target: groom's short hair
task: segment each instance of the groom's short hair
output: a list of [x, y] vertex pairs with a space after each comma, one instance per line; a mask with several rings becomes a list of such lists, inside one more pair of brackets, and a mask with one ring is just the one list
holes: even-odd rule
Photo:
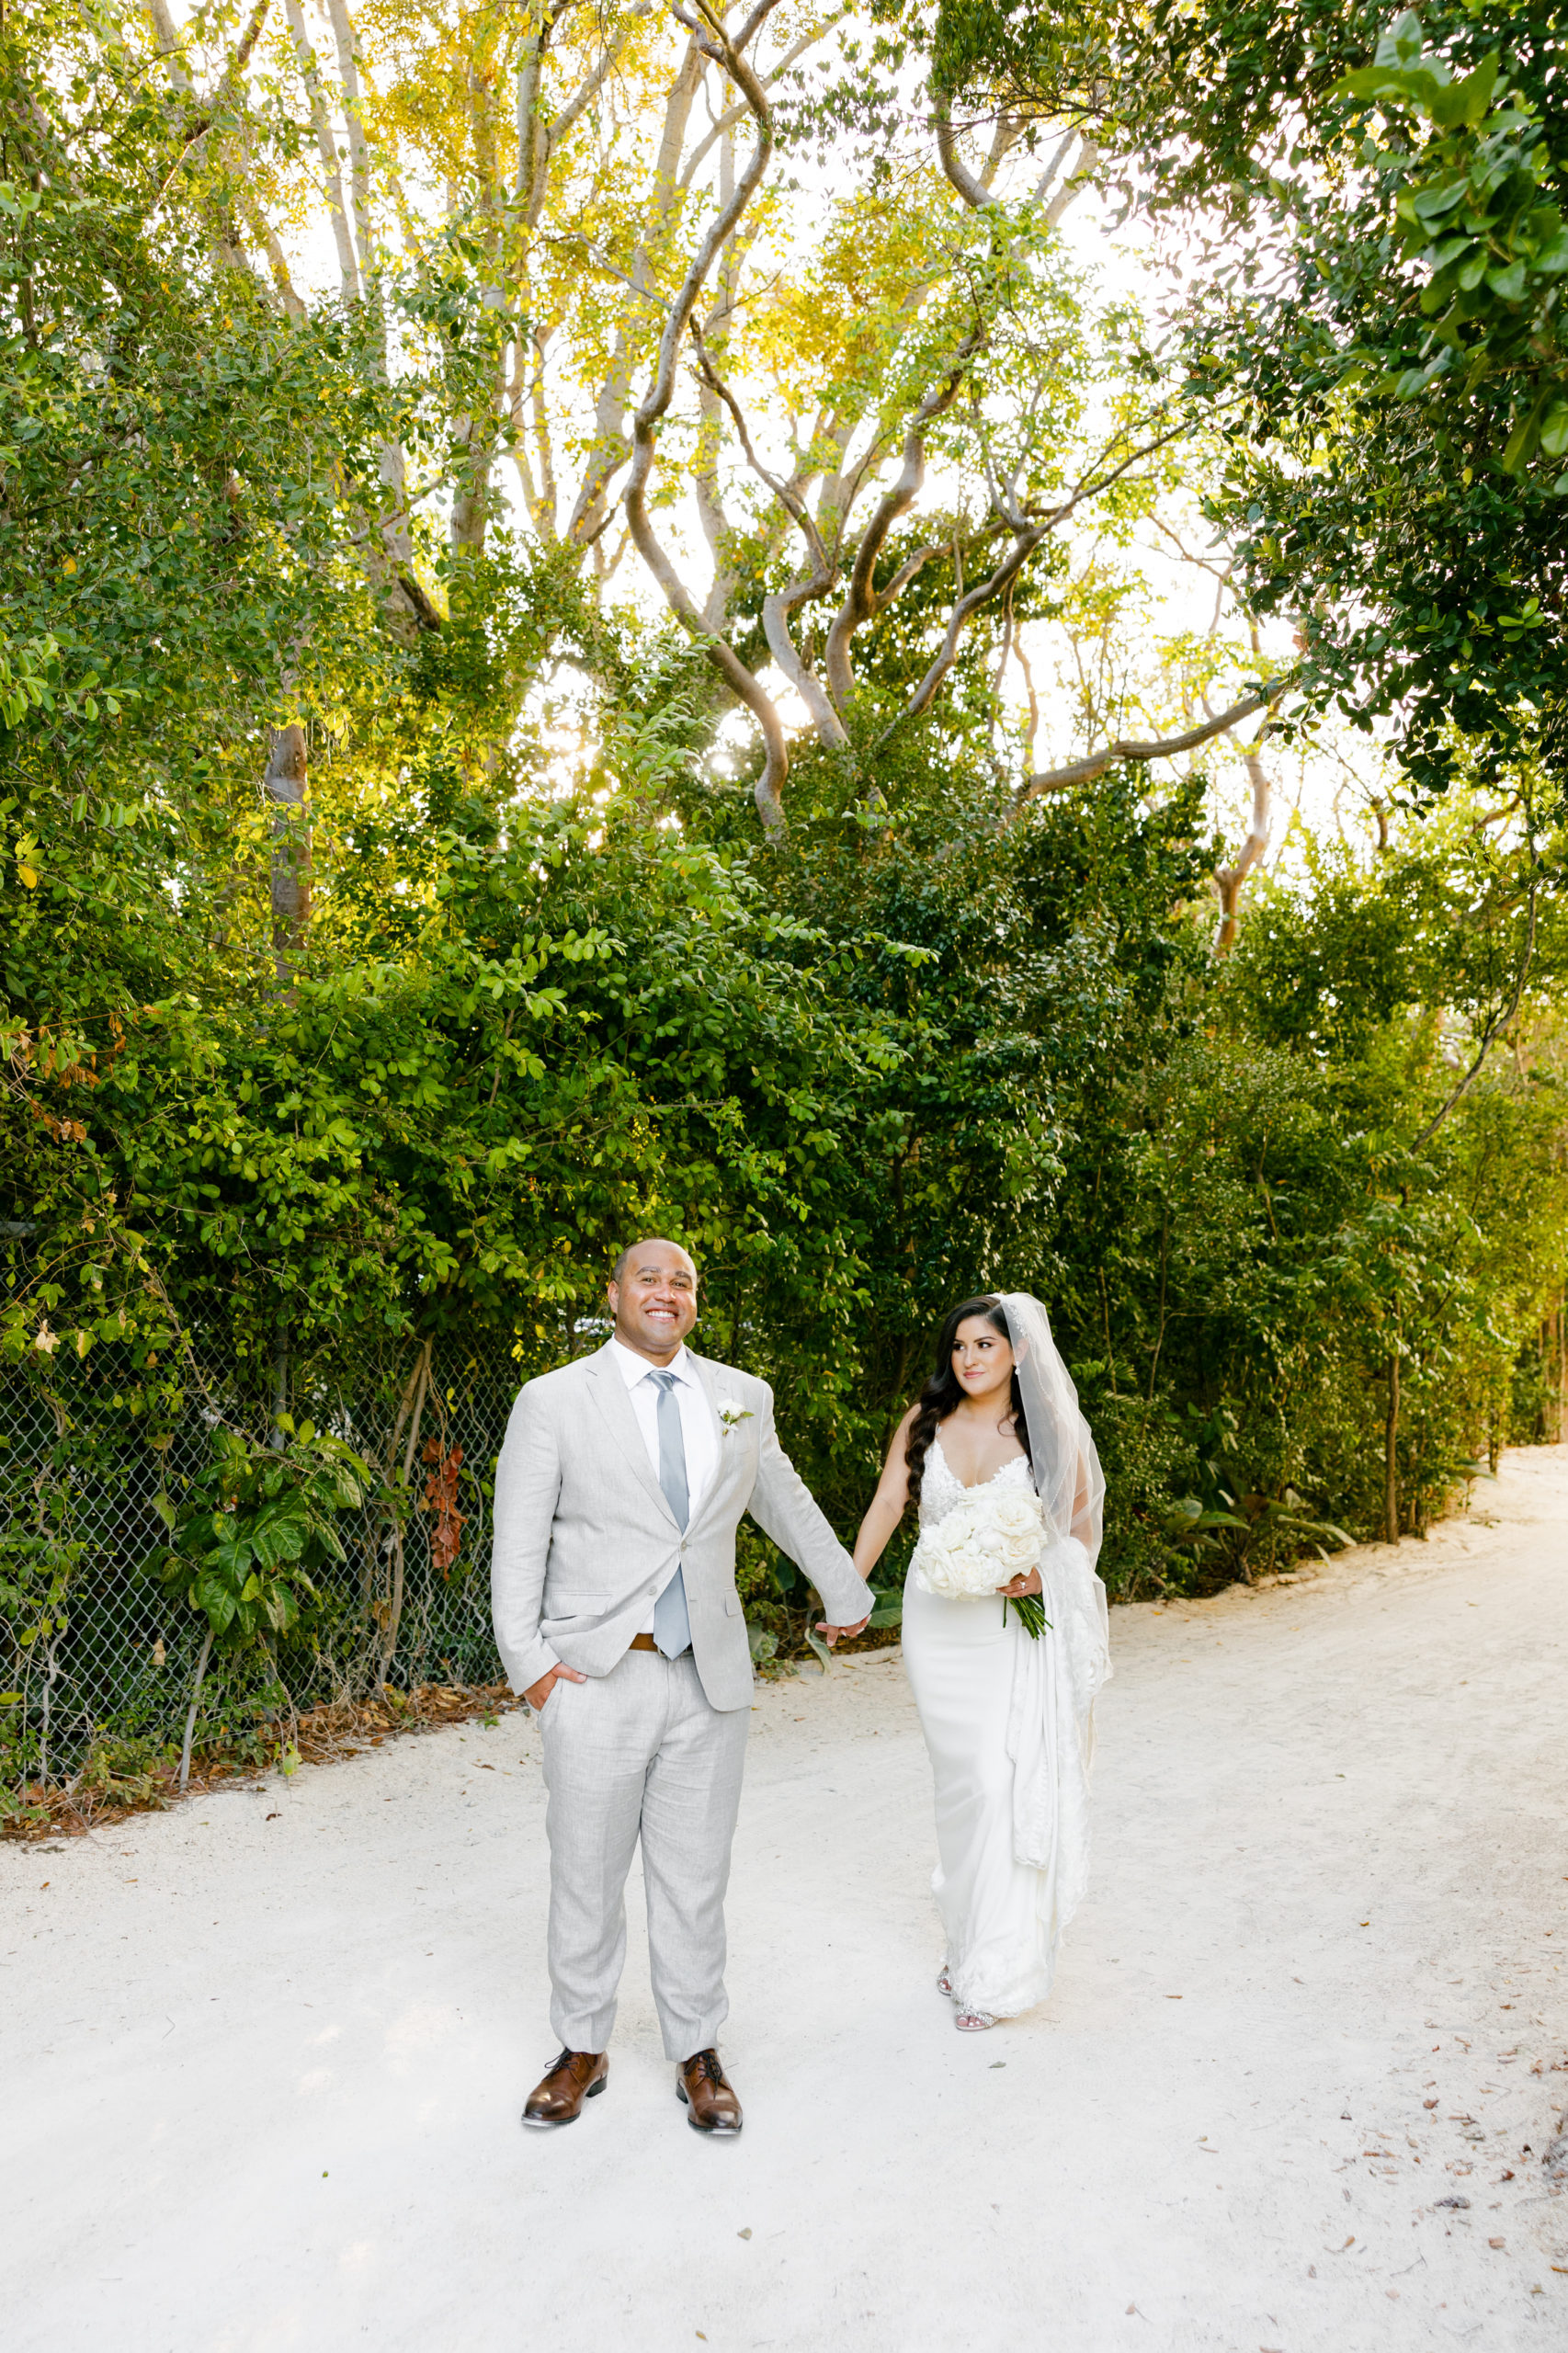
[[609, 1282], [618, 1286], [621, 1283], [628, 1263], [642, 1250], [654, 1244], [679, 1250], [691, 1260], [695, 1275], [697, 1265], [686, 1246], [668, 1237], [645, 1235], [621, 1250], [615, 1261], [608, 1279]]

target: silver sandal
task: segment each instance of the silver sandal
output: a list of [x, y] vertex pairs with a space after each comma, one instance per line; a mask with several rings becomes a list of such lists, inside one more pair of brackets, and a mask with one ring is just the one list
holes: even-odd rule
[[960, 2009], [955, 2017], [955, 2025], [958, 2030], [971, 2033], [989, 2029], [998, 2024], [998, 2018], [992, 2014], [977, 2009]]
[[952, 1992], [949, 1963], [944, 1962], [936, 1982], [936, 1987], [939, 1995], [951, 1999]]

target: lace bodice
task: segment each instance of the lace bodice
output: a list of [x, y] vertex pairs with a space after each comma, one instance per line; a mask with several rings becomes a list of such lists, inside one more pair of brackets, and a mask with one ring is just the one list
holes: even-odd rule
[[[933, 1438], [924, 1466], [919, 1507], [919, 1523], [922, 1528], [940, 1522], [971, 1490], [958, 1479], [947, 1461], [938, 1431]], [[980, 1485], [1004, 1484], [1028, 1488], [1032, 1483], [1028, 1460], [1020, 1455], [1009, 1461]]]

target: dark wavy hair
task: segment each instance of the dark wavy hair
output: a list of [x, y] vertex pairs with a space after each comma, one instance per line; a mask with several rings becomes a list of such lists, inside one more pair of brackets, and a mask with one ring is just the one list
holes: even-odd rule
[[[938, 1427], [962, 1400], [964, 1392], [950, 1362], [960, 1325], [972, 1317], [983, 1315], [1000, 1336], [1011, 1341], [1005, 1312], [998, 1295], [987, 1294], [968, 1299], [950, 1311], [943, 1323], [937, 1342], [934, 1371], [918, 1395], [916, 1415], [910, 1427], [905, 1445], [909, 1503], [919, 1506], [926, 1457]], [[1014, 1433], [1033, 1470], [1020, 1385], [1015, 1366], [1010, 1389]]]

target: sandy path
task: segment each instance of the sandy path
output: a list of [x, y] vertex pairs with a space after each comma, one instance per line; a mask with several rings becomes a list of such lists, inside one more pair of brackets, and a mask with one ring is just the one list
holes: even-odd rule
[[796, 1677], [760, 1693], [733, 1896], [731, 2064], [749, 2112], [742, 2141], [714, 2147], [687, 2131], [658, 2050], [636, 1928], [608, 2093], [566, 2134], [522, 2132], [518, 2104], [544, 2059], [542, 1790], [529, 1723], [454, 1729], [51, 1850], [0, 1848], [5, 2333], [9, 2353], [335, 2353], [366, 2341], [385, 2347], [887, 2348], [1394, 2353], [1462, 2344], [1483, 2353], [1568, 2344], [1568, 2198], [1550, 2192], [1539, 2161], [1568, 2095], [1562, 1726], [1568, 1650], [1568, 1449], [1522, 1454], [1430, 1543], [1362, 1550], [1311, 1583], [1114, 1616], [1118, 1675], [1102, 1703], [1096, 1877], [1046, 2011], [987, 2037], [958, 2037], [935, 1993], [926, 1765], [894, 1656]]

